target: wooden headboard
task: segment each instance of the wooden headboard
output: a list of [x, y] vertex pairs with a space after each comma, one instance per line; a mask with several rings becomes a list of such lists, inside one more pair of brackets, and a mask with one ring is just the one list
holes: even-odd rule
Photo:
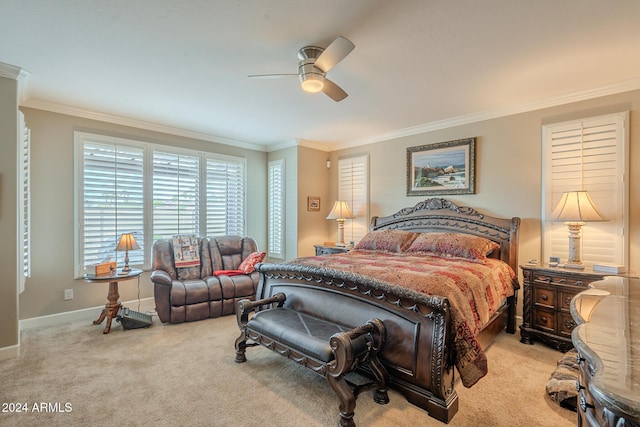
[[502, 218], [492, 217], [481, 213], [470, 207], [459, 206], [449, 200], [440, 198], [432, 198], [420, 202], [412, 207], [402, 209], [394, 214], [384, 217], [372, 217], [370, 227], [371, 231], [387, 229], [397, 229], [418, 232], [426, 232], [430, 231], [463, 233], [480, 236], [494, 241], [500, 245], [500, 250], [494, 256], [508, 263], [517, 273], [518, 269], [518, 233], [520, 222], [520, 217]]

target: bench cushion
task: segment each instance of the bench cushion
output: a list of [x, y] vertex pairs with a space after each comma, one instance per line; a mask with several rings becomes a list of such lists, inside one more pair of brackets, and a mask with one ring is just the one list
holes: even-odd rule
[[[351, 329], [310, 316], [306, 314], [283, 308], [273, 308], [268, 310], [257, 312], [247, 324], [247, 328], [298, 351], [317, 360], [327, 363], [334, 359], [329, 342], [333, 334], [346, 331]], [[367, 342], [364, 335], [357, 338], [354, 342], [354, 353], [358, 355], [367, 350]]]

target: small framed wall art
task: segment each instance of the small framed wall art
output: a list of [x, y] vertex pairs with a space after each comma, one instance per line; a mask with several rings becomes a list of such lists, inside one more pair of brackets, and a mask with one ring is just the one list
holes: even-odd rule
[[319, 211], [320, 209], [320, 197], [312, 196], [308, 196], [307, 205], [307, 210], [310, 211]]
[[467, 138], [458, 140], [442, 142], [407, 148], [407, 196], [424, 196], [462, 194], [475, 194], [475, 138]]

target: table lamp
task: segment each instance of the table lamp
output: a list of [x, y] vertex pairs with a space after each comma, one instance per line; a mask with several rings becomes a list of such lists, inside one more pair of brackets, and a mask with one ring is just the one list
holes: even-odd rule
[[118, 244], [115, 249], [117, 251], [125, 251], [125, 255], [124, 260], [125, 264], [122, 270], [124, 272], [130, 272], [128, 252], [130, 250], [135, 250], [140, 249], [132, 233], [123, 233], [120, 238]]
[[340, 201], [335, 202], [331, 211], [325, 219], [335, 219], [338, 223], [338, 241], [337, 245], [345, 246], [344, 237], [344, 220], [349, 219], [355, 218], [349, 207], [347, 201]]
[[580, 250], [581, 229], [585, 222], [600, 221], [606, 221], [606, 219], [598, 210], [593, 203], [589, 195], [586, 191], [573, 191], [569, 192], [564, 192], [560, 201], [551, 214], [549, 219], [552, 221], [564, 222], [569, 229], [569, 258], [564, 267], [583, 269]]

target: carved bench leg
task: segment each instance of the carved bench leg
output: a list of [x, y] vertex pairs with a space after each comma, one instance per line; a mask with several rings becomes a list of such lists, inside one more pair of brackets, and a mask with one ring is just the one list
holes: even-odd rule
[[383, 322], [378, 319], [371, 319], [368, 323], [374, 326], [372, 333], [373, 341], [369, 356], [369, 366], [379, 384], [374, 394], [374, 401], [379, 404], [385, 404], [389, 403], [388, 390], [388, 373], [386, 369], [379, 360], [377, 356], [379, 351], [382, 349], [386, 341], [386, 329]]
[[356, 399], [351, 389], [346, 382], [343, 375], [335, 376], [327, 375], [327, 380], [335, 392], [339, 399], [340, 403], [339, 407], [340, 413], [340, 420], [338, 425], [341, 427], [355, 427], [355, 423], [353, 419], [356, 403]]
[[246, 333], [243, 331], [240, 336], [236, 339], [235, 344], [236, 353], [235, 362], [238, 363], [242, 363], [247, 361], [245, 353], [246, 353], [247, 341]]
[[370, 360], [369, 365], [378, 383], [378, 387], [374, 393], [374, 401], [379, 404], [385, 404], [389, 403], [388, 390], [387, 381], [388, 375], [386, 370], [377, 357], [377, 355], [372, 355]]

